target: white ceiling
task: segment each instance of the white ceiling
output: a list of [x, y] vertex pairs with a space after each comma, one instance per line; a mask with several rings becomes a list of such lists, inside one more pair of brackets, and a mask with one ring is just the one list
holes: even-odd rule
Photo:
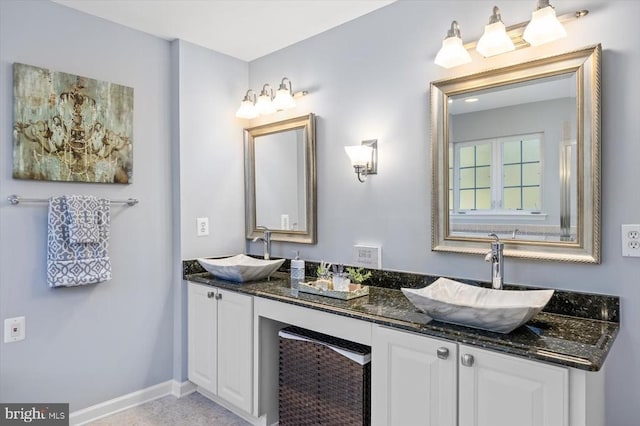
[[247, 61], [255, 59], [335, 27], [391, 3], [396, 0], [90, 0], [52, 0], [52, 1], [113, 22], [169, 40], [180, 39]]

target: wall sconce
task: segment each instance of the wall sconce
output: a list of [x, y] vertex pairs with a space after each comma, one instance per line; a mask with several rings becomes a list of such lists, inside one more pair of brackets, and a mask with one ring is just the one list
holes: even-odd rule
[[[533, 12], [531, 21], [519, 23], [505, 28], [500, 16], [498, 6], [494, 7], [493, 13], [483, 35], [478, 42], [470, 42], [463, 45], [463, 49], [468, 50], [475, 48], [482, 56], [487, 57], [528, 46], [536, 46], [554, 41], [567, 35], [563, 23], [586, 16], [590, 12], [586, 9], [558, 16], [548, 0], [537, 0], [537, 10]], [[443, 44], [434, 61], [438, 65], [447, 69], [470, 62], [460, 59], [447, 61], [442, 58], [464, 58], [459, 52], [459, 46], [461, 42], [455, 41], [445, 42], [451, 38], [455, 23], [456, 30], [453, 35], [460, 39], [460, 30], [457, 22], [453, 21], [452, 25]]]
[[361, 183], [365, 182], [367, 175], [377, 174], [377, 140], [364, 140], [361, 145], [351, 146], [344, 146], [345, 150], [351, 161], [353, 167], [358, 179]]
[[[247, 91], [236, 114], [238, 118], [250, 119], [255, 118], [259, 115], [268, 115], [283, 110], [294, 108], [296, 105], [295, 98], [307, 95], [308, 91], [302, 91], [293, 93], [290, 79], [284, 76], [274, 98], [272, 85], [265, 83], [257, 99], [255, 93], [251, 88]], [[251, 93], [253, 93], [253, 97], [250, 97]]]

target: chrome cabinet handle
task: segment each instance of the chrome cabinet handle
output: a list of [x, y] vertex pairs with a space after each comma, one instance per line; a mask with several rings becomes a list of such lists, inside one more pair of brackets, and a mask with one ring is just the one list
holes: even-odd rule
[[449, 349], [445, 347], [441, 347], [437, 349], [437, 357], [440, 359], [447, 359], [449, 356]]
[[461, 358], [461, 362], [463, 366], [471, 367], [474, 363], [474, 359], [473, 355], [469, 354], [463, 354]]
[[223, 294], [219, 293], [218, 294], [217, 293], [215, 297], [217, 301], [218, 300], [222, 299], [222, 295]]
[[207, 297], [209, 298], [213, 298], [215, 294], [215, 293], [210, 291], [210, 292], [207, 293]]

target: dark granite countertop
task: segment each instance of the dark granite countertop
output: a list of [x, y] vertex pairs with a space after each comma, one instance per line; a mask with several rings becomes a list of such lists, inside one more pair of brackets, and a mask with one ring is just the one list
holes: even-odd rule
[[[416, 310], [399, 289], [370, 286], [370, 295], [347, 301], [304, 293], [292, 297], [288, 274], [281, 272], [274, 273], [270, 281], [249, 282], [241, 284], [217, 279], [207, 273], [185, 270], [186, 280], [314, 309], [380, 324], [518, 356], [590, 371], [597, 371], [601, 368], [618, 332], [618, 300], [614, 297], [557, 291], [549, 305], [555, 312], [541, 312], [528, 323], [508, 334], [502, 334], [439, 322]], [[583, 309], [572, 312], [571, 307], [593, 305], [604, 312], [588, 318]], [[563, 308], [573, 315], [561, 314]]]

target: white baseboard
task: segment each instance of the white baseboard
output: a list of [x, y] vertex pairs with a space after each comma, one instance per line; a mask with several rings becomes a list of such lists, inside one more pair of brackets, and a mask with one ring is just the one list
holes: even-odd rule
[[165, 382], [134, 392], [70, 413], [70, 426], [79, 426], [145, 403], [168, 395], [173, 395], [179, 398], [196, 391], [196, 386], [189, 381], [181, 383], [174, 380], [170, 380]]
[[175, 397], [180, 398], [190, 394], [196, 392], [197, 387], [193, 382], [187, 381], [181, 383], [174, 380], [172, 383], [172, 393]]
[[266, 416], [264, 416], [257, 418], [235, 407], [222, 399], [202, 388], [198, 387], [197, 389], [198, 393], [199, 393], [217, 404], [227, 409], [232, 412], [236, 415], [242, 418], [251, 424], [255, 426], [266, 426]]

